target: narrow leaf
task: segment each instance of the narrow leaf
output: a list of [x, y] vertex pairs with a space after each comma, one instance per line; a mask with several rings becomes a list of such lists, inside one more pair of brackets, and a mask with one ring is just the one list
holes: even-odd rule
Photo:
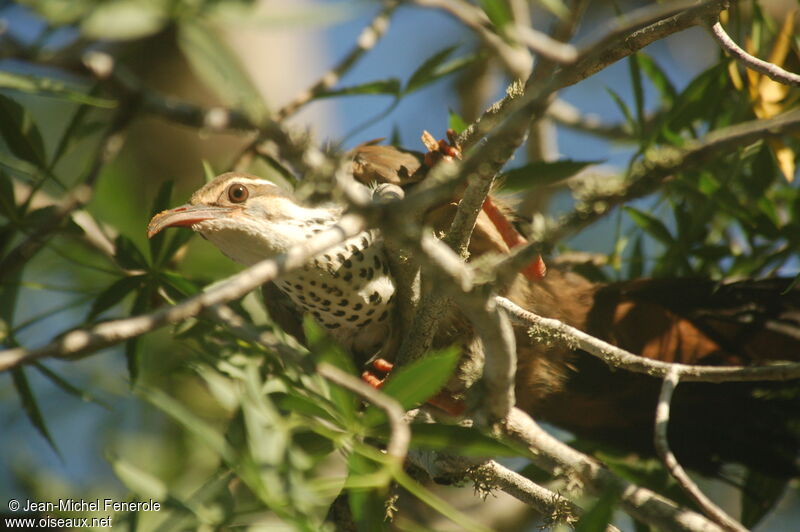
[[673, 244], [674, 240], [671, 234], [665, 225], [658, 219], [650, 214], [641, 211], [632, 207], [624, 207], [625, 210], [636, 224], [657, 240], [668, 246]]
[[196, 20], [191, 21], [185, 20], [178, 27], [178, 43], [182, 51], [200, 78], [204, 80], [208, 86], [215, 90], [228, 105], [244, 111], [252, 122], [260, 123], [267, 113], [262, 97], [238, 59], [209, 25]]
[[436, 52], [425, 60], [410, 77], [404, 90], [407, 93], [412, 92], [433, 81], [436, 69], [447, 59], [459, 45], [452, 45]]
[[139, 0], [111, 0], [97, 5], [82, 22], [81, 27], [83, 34], [92, 39], [127, 40], [142, 38], [157, 32], [165, 25], [168, 20], [162, 6], [153, 2], [143, 2]]
[[[152, 208], [150, 213], [151, 217], [169, 208], [174, 181], [169, 180], [162, 183], [154, 199]], [[154, 265], [161, 265], [161, 252], [167, 233], [163, 231], [149, 239], [148, 243], [150, 252], [151, 262]]]
[[11, 151], [16, 157], [41, 167], [45, 166], [44, 144], [40, 133], [27, 110], [21, 105], [12, 99], [0, 94], [0, 133]]
[[564, 159], [564, 160], [548, 162], [542, 161], [533, 162], [520, 167], [509, 170], [503, 174], [502, 187], [507, 190], [524, 190], [536, 186], [541, 186], [553, 184], [573, 176], [586, 167], [590, 165], [603, 163], [601, 160], [591, 160], [583, 161]]
[[395, 78], [390, 78], [383, 80], [377, 80], [353, 86], [328, 90], [318, 95], [317, 98], [323, 98], [358, 95], [390, 95], [395, 96], [399, 94], [401, 85], [399, 80]]
[[135, 276], [126, 276], [116, 281], [97, 296], [87, 316], [88, 321], [94, 320], [99, 315], [113, 306], [119, 303], [122, 299], [142, 285], [143, 279], [142, 275]]
[[22, 368], [17, 367], [11, 370], [12, 378], [15, 388], [18, 394], [23, 408], [29, 420], [36, 429], [45, 439], [57, 455], [61, 456], [60, 452], [51, 436], [27, 378]]
[[[435, 353], [431, 353], [407, 366], [393, 370], [381, 391], [394, 398], [406, 409], [422, 402], [430, 398], [444, 386], [450, 378], [459, 360], [460, 351], [453, 347]], [[364, 420], [365, 424], [372, 425], [385, 419], [385, 414], [375, 406], [370, 406], [365, 413]]]
[[130, 270], [147, 269], [147, 262], [144, 256], [131, 239], [120, 234], [115, 240], [115, 261], [122, 267]]
[[110, 109], [117, 106], [117, 101], [109, 99], [95, 97], [76, 90], [71, 89], [63, 82], [55, 79], [30, 75], [24, 75], [6, 71], [0, 71], [0, 88], [4, 88], [37, 95], [55, 97], [81, 104]]

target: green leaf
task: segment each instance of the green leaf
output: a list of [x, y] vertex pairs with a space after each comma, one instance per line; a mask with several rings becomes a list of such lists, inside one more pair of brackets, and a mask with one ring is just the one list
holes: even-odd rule
[[[386, 530], [388, 529], [385, 517], [385, 494], [382, 489], [368, 488], [349, 488], [348, 493], [348, 501], [354, 522], [358, 531], [368, 532]], [[361, 484], [360, 479], [373, 477], [376, 472], [380, 469], [379, 465], [358, 453], [351, 453], [348, 459], [348, 483], [356, 485]]]
[[436, 53], [424, 61], [422, 65], [412, 74], [403, 91], [404, 94], [409, 94], [422, 88], [444, 77], [460, 70], [468, 66], [477, 60], [481, 54], [468, 54], [451, 60], [445, 63], [445, 61], [458, 45], [455, 45], [444, 49]]
[[200, 292], [200, 288], [190, 281], [181, 275], [173, 272], [161, 272], [160, 278], [163, 283], [176, 292], [180, 298], [183, 298], [195, 295]]
[[110, 411], [112, 410], [111, 406], [107, 403], [99, 399], [92, 394], [72, 384], [63, 377], [40, 362], [36, 361], [32, 365], [45, 377], [57, 386], [67, 393], [85, 402], [96, 404]]
[[19, 74], [6, 71], [0, 71], [0, 88], [4, 88], [37, 95], [55, 97], [81, 104], [110, 109], [117, 107], [117, 101], [109, 99], [96, 97], [68, 88], [64, 82], [50, 78]]
[[243, 68], [238, 58], [225, 44], [209, 25], [196, 20], [183, 20], [178, 27], [178, 45], [200, 78], [210, 87], [215, 90], [226, 103], [234, 108], [243, 110], [253, 123], [260, 123], [268, 114], [261, 95]]
[[502, 188], [511, 191], [528, 189], [535, 186], [541, 186], [553, 184], [573, 176], [586, 167], [590, 165], [602, 163], [604, 161], [596, 160], [579, 161], [575, 160], [565, 159], [564, 160], [548, 162], [544, 161], [537, 161], [508, 171], [503, 174]]
[[158, 478], [134, 465], [124, 460], [113, 457], [107, 457], [116, 475], [125, 486], [138, 496], [145, 498], [151, 498], [161, 501], [165, 500], [168, 496], [168, 490], [166, 485]]
[[382, 80], [377, 80], [353, 86], [335, 89], [331, 89], [316, 96], [318, 98], [323, 98], [358, 95], [389, 95], [396, 96], [400, 93], [401, 84], [399, 80], [395, 78], [389, 78]]
[[144, 256], [131, 239], [120, 234], [115, 240], [115, 261], [122, 267], [129, 270], [147, 269], [147, 262]]
[[[382, 392], [396, 399], [405, 410], [425, 401], [441, 390], [450, 378], [458, 362], [460, 355], [459, 348], [452, 347], [440, 351], [431, 353], [407, 366], [394, 369], [381, 389]], [[365, 413], [363, 422], [367, 425], [373, 425], [385, 419], [385, 414], [375, 406], [370, 406]]]
[[665, 73], [651, 56], [641, 51], [639, 51], [633, 56], [642, 72], [646, 75], [658, 92], [663, 106], [668, 109], [672, 106], [677, 96], [677, 91]]
[[467, 130], [468, 125], [460, 115], [453, 111], [449, 109], [448, 118], [448, 127], [454, 130], [457, 134], [461, 134], [466, 128]]
[[84, 18], [81, 27], [82, 33], [91, 39], [122, 40], [131, 40], [145, 37], [154, 34], [163, 28], [168, 20], [163, 6], [156, 2], [137, 0], [112, 0], [101, 3]]
[[15, 221], [17, 218], [17, 210], [13, 182], [10, 176], [4, 171], [0, 170], [0, 214], [10, 220]]
[[786, 477], [773, 477], [753, 470], [749, 470], [746, 477], [744, 486], [741, 492], [741, 522], [746, 528], [751, 529], [756, 526], [763, 517], [772, 510], [781, 498], [789, 481]]
[[29, 5], [34, 9], [53, 26], [59, 26], [73, 24], [83, 18], [96, 4], [96, 0], [31, 0], [25, 3]]
[[117, 280], [96, 297], [87, 317], [88, 322], [94, 319], [100, 314], [118, 303], [129, 294], [141, 286], [144, 276], [140, 275], [127, 276]]
[[625, 118], [627, 124], [632, 131], [638, 131], [637, 123], [632, 114], [629, 108], [623, 99], [614, 91], [607, 87], [605, 89], [615, 102]]
[[507, 457], [520, 456], [529, 456], [529, 451], [521, 446], [515, 445], [511, 442], [507, 444], [488, 435], [473, 427], [464, 427], [455, 425], [433, 424], [413, 424], [411, 447], [416, 448], [443, 451], [461, 456], [503, 456]]
[[503, 0], [479, 0], [479, 4], [492, 23], [496, 28], [501, 29], [511, 21], [511, 14], [506, 4]]
[[657, 218], [632, 207], [625, 206], [624, 209], [635, 223], [653, 237], [662, 243], [668, 246], [674, 245], [674, 240], [671, 234], [665, 225]]
[[635, 131], [641, 132], [644, 131], [645, 112], [644, 111], [644, 91], [642, 83], [642, 78], [640, 66], [634, 55], [628, 57], [628, 62], [636, 110], [636, 116], [638, 127]]
[[[323, 330], [312, 318], [306, 315], [303, 324], [304, 332], [309, 349], [320, 362], [327, 362], [350, 374], [357, 374], [351, 359]], [[333, 383], [329, 383], [331, 400], [337, 408], [337, 412], [347, 420], [351, 420], [355, 418], [357, 399], [353, 393]]]
[[612, 522], [614, 510], [617, 504], [618, 499], [618, 495], [612, 491], [606, 491], [595, 504], [592, 508], [587, 511], [576, 524], [574, 528], [574, 532], [595, 532], [605, 530], [607, 525]]
[[[168, 209], [170, 202], [174, 181], [169, 180], [162, 183], [154, 199], [150, 214], [151, 218], [161, 212]], [[166, 238], [166, 232], [163, 231], [149, 239], [148, 243], [150, 252], [151, 262], [154, 266], [162, 264], [160, 253]]]
[[200, 162], [202, 162], [204, 177], [205, 183], [209, 183], [211, 181], [215, 178], [217, 174], [214, 169], [211, 163], [208, 160], [204, 159]]
[[641, 234], [638, 234], [634, 242], [633, 249], [631, 253], [628, 271], [628, 279], [636, 279], [642, 276], [644, 269], [644, 263], [643, 240]]
[[216, 429], [190, 411], [181, 403], [159, 390], [153, 388], [137, 387], [139, 394], [150, 403], [176, 421], [193, 434], [205, 445], [227, 461], [231, 459], [231, 451], [227, 444], [223, 435]]
[[0, 94], [0, 133], [14, 156], [40, 167], [46, 166], [43, 140], [39, 131], [27, 110], [21, 105], [12, 99]]
[[27, 377], [24, 372], [23, 368], [16, 367], [11, 370], [12, 378], [15, 388], [19, 396], [21, 404], [29, 420], [36, 429], [45, 439], [57, 455], [62, 456], [50, 434], [36, 400], [30, 387]]

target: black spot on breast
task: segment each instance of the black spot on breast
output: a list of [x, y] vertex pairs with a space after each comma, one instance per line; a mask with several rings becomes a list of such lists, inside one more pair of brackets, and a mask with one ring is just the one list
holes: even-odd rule
[[379, 259], [378, 255], [374, 255], [373, 259], [374, 265], [376, 269], [380, 269], [382, 266], [382, 264], [380, 258]]
[[375, 313], [375, 309], [374, 308], [370, 308], [366, 313], [366, 316], [371, 316]]
[[359, 271], [359, 277], [364, 278], [366, 278], [368, 272], [366, 268], [361, 268]]
[[352, 322], [357, 321], [359, 317], [357, 314], [354, 314], [347, 318], [345, 319], [349, 322]]
[[304, 295], [300, 294], [296, 296], [298, 297], [297, 298], [301, 301], [305, 301], [306, 299]]
[[362, 303], [357, 303], [353, 306], [353, 310], [357, 311], [364, 307]]
[[314, 317], [319, 318], [321, 317], [321, 315], [319, 311], [313, 311], [312, 314]]
[[349, 305], [349, 301], [347, 299], [343, 299], [337, 304], [340, 306], [347, 306]]
[[337, 256], [336, 256], [340, 263], [341, 262], [345, 262], [345, 257], [342, 253], [338, 253]]
[[369, 299], [370, 303], [376, 304], [380, 303], [382, 300], [380, 294], [376, 291], [369, 296]]
[[321, 288], [326, 289], [330, 286], [328, 284], [323, 282], [321, 285]]
[[324, 325], [329, 329], [335, 329], [340, 327], [340, 324], [334, 323]]
[[339, 288], [337, 287], [332, 287], [330, 293], [335, 296], [339, 297], [343, 296], [344, 292]]
[[342, 277], [344, 281], [348, 282], [352, 280], [353, 276], [351, 272], [346, 272]]
[[388, 275], [389, 274], [389, 270], [388, 265], [385, 261], [382, 265], [382, 269], [383, 273]]
[[370, 280], [374, 278], [374, 269], [371, 267], [370, 267], [367, 272], [367, 278]]
[[326, 299], [321, 302], [321, 305], [325, 306], [329, 306], [331, 303], [331, 301], [327, 299]]
[[287, 292], [292, 292], [293, 290], [291, 286], [292, 285], [285, 285], [281, 287], [281, 288]]
[[384, 311], [380, 316], [378, 319], [378, 321], [382, 321], [385, 320], [388, 315], [388, 311]]
[[354, 255], [358, 261], [363, 261], [364, 259], [364, 255], [362, 251], [358, 249], [355, 249], [354, 254]]
[[324, 306], [319, 309], [323, 312], [330, 312], [330, 307], [329, 307]]
[[344, 316], [345, 314], [345, 312], [341, 310], [336, 310], [338, 311], [333, 312], [333, 315], [339, 317]]
[[303, 289], [302, 285], [298, 284], [295, 284], [294, 286], [297, 290], [301, 290]]
[[360, 324], [362, 326], [366, 326], [373, 322], [371, 318], [369, 319], [367, 319]]
[[361, 247], [363, 248], [367, 248], [369, 245], [369, 241], [367, 237], [365, 236], [364, 235], [361, 239]]
[[348, 259], [344, 261], [343, 266], [346, 268], [351, 268], [352, 266], [352, 261], [349, 259]]

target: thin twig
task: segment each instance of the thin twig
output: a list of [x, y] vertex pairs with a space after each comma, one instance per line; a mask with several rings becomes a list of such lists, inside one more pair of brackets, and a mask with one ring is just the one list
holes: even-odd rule
[[538, 466], [555, 475], [566, 475], [575, 484], [581, 485], [596, 493], [612, 492], [618, 495], [621, 508], [631, 516], [660, 530], [668, 531], [703, 532], [722, 531], [720, 527], [702, 515], [680, 507], [672, 501], [646, 488], [632, 484], [618, 477], [593, 459], [579, 452], [546, 432], [528, 414], [517, 408], [513, 408], [509, 416], [505, 428], [506, 434], [527, 446], [532, 453], [531, 460]]
[[788, 71], [773, 63], [758, 58], [750, 54], [740, 47], [726, 32], [719, 21], [717, 16], [716, 21], [712, 24], [711, 29], [712, 34], [726, 52], [732, 56], [744, 66], [750, 69], [761, 73], [767, 76], [774, 81], [787, 85], [796, 86], [800, 86], [800, 75]]
[[772, 381], [786, 381], [800, 378], [800, 363], [791, 363], [752, 367], [738, 366], [708, 366], [671, 363], [641, 357], [590, 335], [553, 318], [545, 318], [522, 308], [506, 298], [497, 295], [496, 300], [498, 306], [508, 312], [511, 319], [520, 324], [543, 328], [550, 332], [548, 339], [557, 340], [584, 351], [600, 359], [610, 366], [656, 377], [663, 377], [672, 371], [678, 371], [682, 379], [686, 381], [720, 383], [725, 382]]
[[674, 391], [680, 380], [680, 370], [676, 368], [671, 368], [664, 377], [656, 410], [654, 433], [654, 442], [657, 453], [669, 472], [681, 487], [706, 515], [727, 530], [735, 532], [746, 532], [745, 528], [725, 512], [706, 496], [689, 476], [679, 463], [670, 448], [667, 434], [670, 415], [670, 405]]
[[93, 328], [76, 330], [66, 333], [58, 339], [42, 347], [34, 349], [17, 348], [0, 351], [0, 372], [47, 357], [62, 357], [87, 353], [113, 345], [172, 323], [178, 322], [197, 315], [206, 308], [242, 297], [252, 290], [286, 272], [302, 266], [311, 258], [363, 231], [366, 224], [362, 217], [354, 215], [344, 215], [335, 226], [290, 249], [287, 253], [260, 262], [233, 276], [206, 292], [188, 299], [174, 306], [162, 309], [150, 314], [101, 323]]
[[275, 119], [281, 121], [293, 114], [316, 97], [335, 86], [344, 74], [348, 72], [355, 64], [359, 60], [379, 42], [388, 29], [390, 19], [398, 4], [396, 0], [386, 1], [384, 7], [372, 21], [362, 31], [356, 40], [356, 44], [350, 52], [336, 65], [327, 72], [313, 85], [299, 94], [275, 113]]
[[359, 395], [385, 412], [389, 422], [391, 434], [387, 448], [387, 454], [397, 460], [397, 464], [402, 464], [406, 457], [411, 437], [411, 431], [404, 419], [405, 411], [397, 400], [377, 390], [358, 378], [326, 362], [322, 362], [317, 365], [317, 372], [325, 378]]
[[533, 60], [530, 53], [525, 48], [508, 43], [490, 27], [491, 23], [481, 9], [463, 0], [413, 0], [416, 4], [425, 7], [436, 8], [448, 13], [474, 32], [498, 57], [514, 79], [526, 79], [533, 68]]

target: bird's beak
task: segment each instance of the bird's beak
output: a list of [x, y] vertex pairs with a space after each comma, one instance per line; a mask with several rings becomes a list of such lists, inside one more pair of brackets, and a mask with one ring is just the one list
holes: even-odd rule
[[190, 227], [195, 224], [203, 221], [220, 218], [229, 214], [233, 209], [229, 207], [187, 204], [169, 210], [163, 211], [157, 214], [152, 218], [147, 227], [147, 237], [151, 238], [166, 228], [171, 227]]

